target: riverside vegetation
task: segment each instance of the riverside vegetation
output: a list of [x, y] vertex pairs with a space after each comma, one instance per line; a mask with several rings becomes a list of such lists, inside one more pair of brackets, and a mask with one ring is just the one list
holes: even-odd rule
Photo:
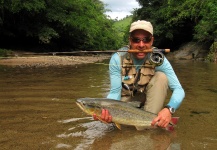
[[141, 7], [133, 11], [131, 16], [128, 16], [122, 20], [114, 20], [104, 14], [107, 11], [103, 2], [99, 0], [71, 0], [65, 1], [57, 0], [53, 1], [49, 0], [27, 1], [16, 0], [16, 1], [5, 0], [0, 3], [0, 36], [1, 44], [0, 42], [1, 55], [5, 56], [5, 49], [10, 50], [19, 50], [39, 52], [60, 51], [69, 51], [84, 50], [88, 51], [93, 50], [99, 50], [103, 51], [108, 50], [114, 50], [119, 48], [127, 43], [128, 35], [128, 28], [131, 22], [137, 20], [149, 20], [154, 25], [155, 46], [161, 48], [169, 48], [173, 51], [178, 50], [180, 46], [189, 42], [202, 43], [207, 47], [206, 51], [211, 53], [207, 56], [207, 60], [213, 61], [215, 57], [212, 55], [216, 48], [216, 44], [215, 44], [217, 32], [217, 4], [216, 0], [182, 0], [177, 2], [176, 0], [167, 0], [163, 1], [159, 0], [137, 0]]

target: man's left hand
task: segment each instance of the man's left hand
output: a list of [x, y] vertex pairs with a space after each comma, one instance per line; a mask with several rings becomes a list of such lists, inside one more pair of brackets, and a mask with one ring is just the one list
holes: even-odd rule
[[166, 128], [171, 120], [172, 116], [169, 110], [170, 109], [164, 108], [157, 114], [159, 115], [155, 118], [153, 120], [151, 124], [153, 126], [157, 125], [158, 126], [164, 128]]

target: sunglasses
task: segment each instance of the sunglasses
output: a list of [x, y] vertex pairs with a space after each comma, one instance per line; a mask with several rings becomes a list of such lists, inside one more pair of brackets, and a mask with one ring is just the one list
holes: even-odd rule
[[152, 37], [151, 35], [150, 37], [146, 37], [142, 39], [134, 37], [131, 37], [132, 42], [136, 43], [140, 43], [142, 41], [145, 43], [149, 43], [151, 41]]

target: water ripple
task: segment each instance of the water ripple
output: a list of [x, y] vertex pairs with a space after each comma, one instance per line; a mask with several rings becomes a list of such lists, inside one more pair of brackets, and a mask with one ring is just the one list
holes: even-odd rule
[[[86, 117], [82, 118], [74, 118], [63, 120], [58, 121], [59, 123], [63, 123], [64, 124], [69, 123], [76, 122], [76, 125], [72, 127], [69, 128], [68, 131], [65, 132], [56, 136], [59, 138], [65, 138], [74, 137], [81, 138], [80, 142], [76, 145], [75, 150], [79, 150], [82, 149], [82, 150], [86, 149], [93, 144], [95, 140], [102, 137], [105, 133], [113, 131], [115, 129], [113, 124], [106, 124], [102, 123], [99, 121], [91, 121], [93, 120], [92, 117]], [[81, 120], [88, 120], [91, 122], [80, 123], [78, 122]], [[66, 133], [69, 132], [70, 130], [70, 133]], [[59, 147], [61, 146], [56, 146]], [[65, 148], [67, 148], [66, 146]]]

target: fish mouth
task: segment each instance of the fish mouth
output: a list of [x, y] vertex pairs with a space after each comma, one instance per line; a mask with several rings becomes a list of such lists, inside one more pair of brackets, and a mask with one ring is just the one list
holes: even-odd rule
[[85, 108], [84, 104], [80, 101], [78, 100], [76, 103], [79, 108], [86, 113], [88, 113]]
[[81, 109], [84, 110], [84, 105], [82, 103], [76, 102], [77, 106]]
[[95, 110], [83, 101], [80, 99], [78, 99], [76, 103], [79, 108], [84, 112], [89, 115], [93, 115], [94, 112], [93, 111]]

